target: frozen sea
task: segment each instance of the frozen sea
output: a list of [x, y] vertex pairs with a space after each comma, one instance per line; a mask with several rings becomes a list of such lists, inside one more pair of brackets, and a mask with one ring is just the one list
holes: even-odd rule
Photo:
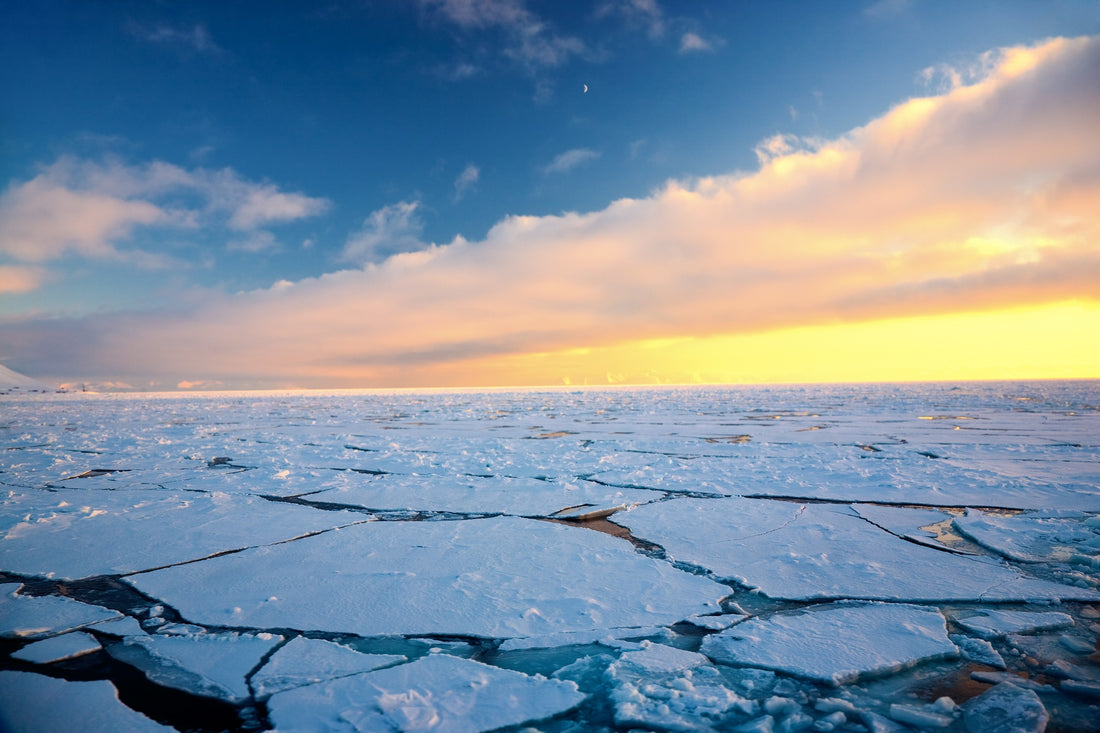
[[145, 730], [228, 731], [892, 731], [1100, 731], [1100, 381], [716, 388], [704, 387], [385, 392], [377, 391], [90, 395], [0, 394], [0, 731]]

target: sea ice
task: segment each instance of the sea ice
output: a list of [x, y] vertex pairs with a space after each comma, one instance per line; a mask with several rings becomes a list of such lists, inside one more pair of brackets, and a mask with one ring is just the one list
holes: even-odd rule
[[992, 639], [1016, 633], [1027, 633], [1068, 627], [1074, 624], [1073, 617], [1061, 612], [1047, 611], [1043, 612], [985, 609], [973, 615], [954, 618], [955, 623], [983, 639]]
[[251, 696], [245, 677], [258, 665], [264, 655], [281, 642], [281, 637], [270, 635], [211, 634], [199, 636], [143, 636], [127, 637], [122, 643], [111, 645], [107, 649], [112, 656], [139, 669], [153, 682], [203, 696], [216, 697], [232, 702], [243, 702]]
[[962, 707], [966, 728], [973, 733], [1042, 733], [1045, 729], [1050, 716], [1035, 691], [1021, 688], [1010, 682], [998, 684], [976, 697], [966, 702]]
[[941, 544], [935, 541], [933, 533], [922, 528], [949, 520], [952, 516], [945, 512], [932, 510], [871, 504], [857, 504], [852, 507], [858, 515], [900, 537], [922, 544], [926, 544], [935, 548], [943, 548]]
[[235, 496], [226, 494], [122, 489], [114, 491], [92, 490], [72, 490], [61, 493], [68, 506], [44, 506], [0, 535], [5, 550], [0, 557], [0, 570], [52, 578], [75, 579], [104, 574], [126, 574], [187, 561], [222, 552], [294, 538], [309, 533], [364, 520], [362, 515], [354, 513], [324, 512], [250, 496]]
[[14, 658], [40, 664], [44, 664], [73, 658], [99, 650], [101, 646], [93, 636], [84, 632], [72, 632], [49, 638], [29, 644], [11, 655]]
[[904, 541], [835, 506], [743, 498], [679, 499], [647, 505], [616, 515], [616, 522], [629, 527], [634, 535], [662, 546], [670, 558], [707, 568], [720, 578], [733, 580], [778, 599], [807, 600], [840, 598], [932, 602], [956, 600], [1006, 601], [1100, 599], [1100, 592], [1032, 578], [987, 559], [961, 556]]
[[251, 685], [258, 697], [263, 697], [292, 688], [368, 671], [405, 661], [405, 656], [388, 654], [366, 654], [336, 643], [318, 639], [295, 637], [275, 652], [263, 667], [252, 676]]
[[957, 634], [949, 636], [950, 640], [958, 647], [961, 653], [966, 659], [993, 667], [999, 670], [1007, 669], [1004, 659], [987, 640], [974, 638], [963, 635]]
[[117, 690], [108, 681], [68, 681], [25, 672], [0, 671], [0, 729], [6, 733], [71, 733], [75, 730], [108, 731], [115, 733], [169, 733], [175, 729], [161, 725], [124, 705], [118, 698]]
[[1100, 517], [1081, 512], [1065, 511], [1050, 511], [1030, 512], [1008, 516], [987, 513], [977, 509], [969, 509], [965, 516], [955, 517], [952, 523], [960, 533], [981, 545], [1010, 559], [1022, 562], [1072, 562], [1100, 570]]
[[0, 584], [0, 637], [38, 638], [62, 633], [104, 621], [123, 617], [120, 613], [106, 608], [90, 605], [62, 596], [28, 596], [16, 594], [23, 584]]
[[865, 603], [838, 603], [810, 607], [804, 610], [753, 618], [726, 631], [706, 637], [700, 651], [716, 661], [733, 665], [762, 667], [834, 685], [841, 685], [866, 676], [896, 672], [926, 660], [955, 657], [958, 651], [947, 636], [944, 618], [936, 609], [904, 604]]
[[541, 635], [556, 632], [672, 624], [694, 613], [718, 611], [717, 601], [729, 593], [729, 588], [634, 552], [628, 542], [600, 533], [555, 523], [510, 517], [438, 522], [374, 522], [127, 578], [135, 587], [174, 606], [188, 620], [204, 624], [259, 628], [288, 628], [356, 633], [364, 636], [449, 634], [499, 638]]
[[642, 649], [625, 653], [607, 667], [605, 675], [612, 686], [611, 697], [615, 707], [615, 722], [621, 726], [642, 726], [666, 730], [697, 730], [708, 727], [733, 709], [747, 716], [757, 711], [752, 701], [741, 697], [726, 686], [720, 673], [704, 655], [659, 644], [644, 642]]
[[273, 695], [267, 703], [270, 717], [276, 729], [284, 733], [327, 731], [422, 731], [433, 730], [461, 733], [483, 731], [545, 719], [578, 706], [586, 698], [572, 681], [550, 680], [447, 655], [431, 655], [410, 663], [297, 688]]
[[599, 629], [580, 631], [571, 631], [507, 639], [499, 647], [499, 651], [512, 651], [528, 649], [541, 649], [575, 645], [594, 644], [602, 644], [606, 646], [619, 646], [615, 642], [625, 639], [652, 638], [672, 635], [666, 627], [649, 626], [647, 627]]

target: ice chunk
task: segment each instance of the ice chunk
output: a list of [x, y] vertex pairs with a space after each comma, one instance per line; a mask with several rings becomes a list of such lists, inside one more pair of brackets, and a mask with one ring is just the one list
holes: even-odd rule
[[370, 636], [451, 634], [503, 638], [560, 632], [671, 624], [691, 614], [718, 611], [717, 600], [728, 594], [729, 588], [636, 553], [627, 542], [598, 532], [543, 521], [500, 517], [448, 522], [373, 522], [278, 545], [268, 546], [135, 576], [127, 580], [144, 592], [167, 601], [193, 622], [215, 625], [338, 631]]
[[695, 626], [713, 631], [719, 631], [724, 630], [748, 618], [747, 614], [734, 614], [708, 615], [694, 615], [684, 620]]
[[107, 620], [121, 618], [121, 613], [101, 607], [87, 604], [62, 596], [26, 596], [15, 593], [23, 584], [0, 584], [0, 637], [38, 638], [62, 633]]
[[1013, 569], [984, 559], [965, 557], [906, 542], [837, 507], [743, 498], [701, 499], [684, 498], [642, 506], [616, 515], [616, 522], [630, 528], [634, 535], [662, 546], [670, 558], [702, 566], [719, 576], [756, 588], [772, 598], [799, 600], [839, 598], [936, 602], [953, 600], [1018, 601], [1073, 599], [1100, 599], [1100, 592], [1027, 577]]
[[42, 664], [74, 658], [99, 650], [101, 646], [93, 636], [84, 632], [72, 632], [32, 643], [13, 653], [11, 657], [35, 663]]
[[1011, 683], [1000, 683], [962, 705], [962, 709], [967, 730], [976, 733], [1040, 733], [1044, 731], [1049, 718], [1047, 711], [1034, 690], [1023, 689]]
[[852, 507], [858, 515], [900, 537], [941, 549], [944, 546], [935, 540], [935, 534], [922, 528], [949, 520], [952, 516], [945, 512], [933, 510], [871, 504], [857, 504]]
[[119, 699], [116, 688], [108, 681], [68, 681], [25, 672], [0, 671], [0, 729], [7, 733], [70, 733], [77, 729], [91, 731], [111, 731], [115, 733], [171, 733], [174, 729], [157, 723], [124, 705]]
[[985, 609], [974, 615], [963, 618], [955, 618], [954, 621], [968, 631], [984, 639], [992, 639], [1015, 633], [1027, 633], [1068, 627], [1074, 624], [1072, 617], [1065, 613], [1049, 611], [1043, 612]]
[[324, 512], [295, 505], [268, 501], [254, 496], [233, 496], [222, 493], [207, 494], [191, 492], [74, 490], [66, 493], [69, 506], [39, 510], [0, 535], [5, 550], [0, 559], [0, 569], [23, 574], [69, 579], [108, 574], [124, 574], [183, 562], [221, 552], [294, 538], [303, 534], [363, 520], [361, 513]]
[[957, 646], [964, 657], [972, 661], [988, 665], [996, 669], [1005, 670], [1006, 666], [1003, 658], [988, 641], [961, 635], [950, 635], [950, 640]]
[[1021, 562], [1064, 562], [1075, 561], [1094, 566], [1091, 561], [1082, 561], [1077, 558], [1095, 558], [1100, 562], [1100, 528], [1087, 521], [1091, 515], [1074, 511], [1040, 511], [1008, 516], [988, 513], [975, 509], [968, 509], [966, 515], [954, 518], [953, 524], [960, 533], [978, 543], [1008, 558]]
[[405, 661], [407, 657], [390, 654], [366, 654], [336, 643], [318, 639], [296, 637], [277, 650], [263, 667], [252, 676], [251, 683], [256, 695], [262, 697], [293, 688], [362, 672]]
[[267, 703], [270, 717], [276, 729], [284, 733], [316, 731], [396, 730], [400, 731], [437, 730], [459, 733], [489, 730], [544, 719], [578, 706], [585, 698], [572, 681], [550, 680], [447, 655], [431, 655], [411, 663], [296, 688], [273, 695]]
[[904, 604], [860, 603], [838, 603], [814, 606], [801, 611], [754, 618], [703, 640], [701, 651], [717, 661], [729, 664], [762, 667], [834, 685], [844, 684], [868, 676], [896, 672], [926, 660], [955, 657], [958, 652], [947, 636], [944, 617], [936, 609]]
[[138, 668], [153, 682], [203, 696], [216, 697], [232, 702], [242, 702], [251, 696], [245, 677], [258, 665], [263, 656], [281, 641], [281, 637], [269, 634], [249, 635], [228, 633], [197, 636], [143, 636], [127, 637], [124, 642], [107, 647], [113, 657]]
[[498, 647], [502, 651], [507, 651], [589, 644], [602, 644], [606, 646], [617, 646], [613, 643], [623, 639], [633, 639], [647, 637], [663, 637], [670, 634], [667, 628], [650, 626], [648, 627], [604, 629], [563, 632], [527, 637], [507, 639]]
[[927, 729], [948, 728], [954, 721], [954, 717], [931, 708], [931, 706], [920, 706], [894, 703], [889, 706], [889, 716], [894, 720], [916, 728]]
[[759, 712], [754, 703], [741, 697], [726, 686], [720, 673], [704, 655], [659, 644], [644, 642], [641, 650], [625, 653], [615, 662], [609, 665], [605, 674], [612, 687], [611, 698], [615, 706], [615, 722], [621, 726], [643, 726], [667, 730], [697, 730], [707, 728], [733, 709], [747, 715]]
[[117, 637], [122, 637], [132, 635], [142, 635], [146, 633], [139, 622], [134, 618], [126, 616], [94, 624], [93, 630], [99, 633], [103, 633]]

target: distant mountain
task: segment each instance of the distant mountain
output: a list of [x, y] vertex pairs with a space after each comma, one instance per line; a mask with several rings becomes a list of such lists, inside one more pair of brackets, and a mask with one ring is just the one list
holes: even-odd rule
[[55, 392], [55, 388], [47, 384], [26, 376], [0, 365], [0, 394], [35, 392]]

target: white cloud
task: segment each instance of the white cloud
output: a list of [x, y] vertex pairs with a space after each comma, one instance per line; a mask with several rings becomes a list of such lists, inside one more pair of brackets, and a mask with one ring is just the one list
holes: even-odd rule
[[0, 265], [0, 294], [7, 293], [14, 294], [28, 292], [35, 290], [44, 282], [48, 275], [47, 271], [43, 268], [30, 266]]
[[344, 249], [342, 259], [357, 264], [366, 264], [382, 260], [399, 253], [424, 249], [427, 245], [420, 240], [424, 225], [417, 215], [419, 202], [402, 201], [384, 207], [371, 213], [364, 222], [361, 230], [350, 237]]
[[461, 200], [477, 183], [480, 177], [480, 171], [478, 167], [471, 163], [466, 166], [456, 179], [454, 183], [455, 194], [454, 195], [455, 201]]
[[217, 54], [222, 53], [222, 49], [214, 42], [207, 28], [201, 24], [196, 24], [189, 26], [174, 26], [166, 24], [144, 25], [132, 22], [128, 27], [131, 34], [140, 39], [151, 43], [167, 45], [186, 50], [209, 54]]
[[704, 52], [713, 50], [712, 44], [694, 32], [685, 32], [681, 38], [679, 51], [681, 54], [693, 52]]
[[597, 151], [585, 148], [579, 148], [566, 151], [556, 156], [553, 161], [545, 166], [541, 169], [544, 174], [563, 173], [570, 171], [580, 165], [600, 157], [601, 154]]
[[[247, 181], [230, 169], [215, 171], [200, 169], [188, 170], [159, 160], [143, 165], [127, 165], [115, 160], [97, 161], [63, 157], [26, 182], [12, 182], [0, 196], [0, 253], [21, 262], [46, 262], [70, 254], [95, 258], [120, 258], [119, 244], [130, 239], [140, 227], [229, 229], [241, 232], [257, 232], [261, 227], [317, 215], [328, 209], [327, 200], [279, 191], [273, 184]], [[163, 257], [133, 250], [126, 253], [127, 259], [141, 266], [163, 266]]]
[[[118, 314], [74, 321], [53, 318], [0, 325], [0, 340], [32, 370], [67, 362], [75, 372], [119, 378], [200, 379], [344, 380], [360, 384], [414, 383], [442, 365], [498, 355], [543, 352], [643, 339], [755, 332], [790, 326], [998, 308], [1082, 298], [1095, 300], [1100, 288], [1100, 158], [1094, 121], [1100, 117], [1099, 38], [1062, 40], [1006, 52], [988, 77], [938, 96], [908, 100], [840, 138], [811, 142], [785, 137], [764, 142], [759, 170], [670, 183], [646, 198], [618, 200], [598, 212], [506, 217], [478, 242], [459, 238], [443, 246], [423, 246], [416, 202], [400, 202], [373, 213], [347, 247], [349, 259], [373, 264], [232, 297], [212, 297], [195, 309], [177, 314]], [[63, 362], [57, 349], [79, 335], [83, 348]]]

